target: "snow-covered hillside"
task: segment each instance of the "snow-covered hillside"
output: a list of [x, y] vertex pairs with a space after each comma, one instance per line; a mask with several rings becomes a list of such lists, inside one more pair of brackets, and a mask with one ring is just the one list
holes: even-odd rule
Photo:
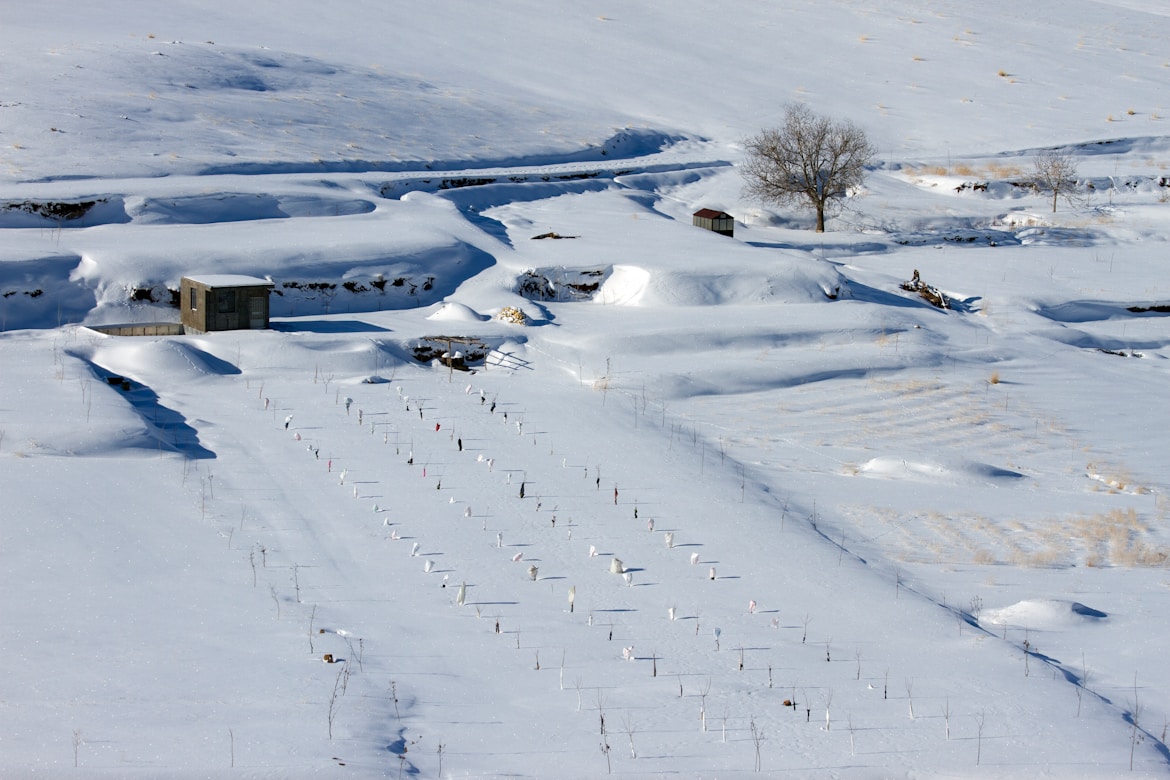
[[[11, 7], [0, 18], [0, 622], [0, 776], [299, 777], [345, 772], [358, 777], [749, 777], [1162, 777], [1170, 766], [1167, 645], [1170, 299], [1164, 262], [1170, 170], [1163, 43], [1170, 19], [1155, 0], [1019, 3], [691, 3], [346, 3], [328, 9], [301, 2]], [[859, 124], [880, 149], [863, 191], [817, 235], [809, 213], [745, 201], [738, 169], [744, 138], [777, 120], [791, 100]], [[172, 294], [184, 273], [262, 275], [274, 281], [272, 330], [139, 338], [103, 336], [88, 325], [178, 320]], [[1038, 150], [1056, 148], [1075, 157], [1084, 197], [1057, 205], [1023, 185]], [[706, 206], [737, 216], [733, 240], [692, 227], [690, 214]], [[943, 311], [900, 286], [916, 275], [951, 301]], [[471, 372], [416, 358], [465, 351]]]

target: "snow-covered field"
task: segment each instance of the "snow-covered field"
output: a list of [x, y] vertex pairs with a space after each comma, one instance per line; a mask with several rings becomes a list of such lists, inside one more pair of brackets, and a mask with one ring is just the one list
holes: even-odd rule
[[[1170, 291], [1165, 242], [1170, 221], [1170, 106], [1165, 88], [1170, 17], [1158, 0], [894, 3], [458, 3], [119, 3], [6, 7], [0, 17], [0, 777], [751, 777], [1155, 777], [1170, 773], [1170, 570]], [[864, 191], [816, 235], [809, 210], [769, 208], [741, 196], [742, 143], [796, 100], [859, 124], [880, 150]], [[273, 330], [140, 338], [105, 336], [87, 325], [178, 320], [169, 298], [184, 273], [271, 276]], [[1087, 196], [1070, 205], [1020, 187], [1039, 149], [1074, 154]], [[469, 373], [415, 360], [418, 347], [485, 353]], [[706, 206], [737, 216], [734, 240], [692, 228], [690, 214]], [[953, 301], [945, 312], [898, 286], [916, 272]]]

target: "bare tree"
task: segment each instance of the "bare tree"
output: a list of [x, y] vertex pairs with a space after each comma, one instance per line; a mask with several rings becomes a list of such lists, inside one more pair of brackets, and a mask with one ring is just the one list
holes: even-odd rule
[[1129, 769], [1133, 772], [1134, 762], [1134, 757], [1137, 745], [1144, 741], [1144, 730], [1140, 724], [1143, 711], [1143, 706], [1138, 698], [1137, 676], [1135, 672], [1133, 689], [1134, 691], [1134, 698], [1130, 713], [1130, 718], [1132, 727], [1131, 734], [1131, 748], [1129, 760]]
[[764, 732], [757, 725], [753, 717], [751, 717], [749, 725], [751, 738], [754, 748], [754, 772], [761, 772], [761, 746], [765, 739]]
[[636, 729], [632, 716], [628, 714], [623, 715], [622, 721], [623, 727], [628, 737], [629, 742], [630, 754], [631, 759], [637, 759], [637, 754], [634, 741], [634, 736]]
[[343, 683], [342, 685], [343, 673], [346, 668], [347, 664], [343, 664], [339, 670], [328, 703], [328, 736], [331, 741], [333, 737], [333, 726], [339, 703], [338, 698], [340, 694], [344, 694]]
[[1070, 153], [1056, 150], [1050, 150], [1039, 153], [1034, 159], [1033, 187], [1038, 191], [1052, 193], [1052, 212], [1056, 213], [1058, 199], [1063, 197], [1069, 204], [1073, 204], [1077, 186], [1077, 167], [1075, 159]]
[[976, 765], [979, 766], [981, 762], [981, 749], [982, 739], [985, 721], [985, 711], [981, 710], [979, 714], [975, 717], [977, 728], [977, 752]]
[[797, 103], [786, 106], [783, 126], [763, 130], [745, 142], [746, 154], [741, 173], [746, 180], [745, 194], [768, 203], [801, 203], [816, 211], [816, 232], [824, 232], [826, 211], [831, 209], [836, 201], [842, 201], [863, 182], [866, 168], [876, 151], [862, 130], [848, 120], [838, 121], [815, 113], [805, 105]]

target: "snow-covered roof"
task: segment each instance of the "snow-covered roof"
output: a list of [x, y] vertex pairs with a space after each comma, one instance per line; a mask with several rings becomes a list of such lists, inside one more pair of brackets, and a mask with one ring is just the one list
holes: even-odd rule
[[182, 278], [210, 287], [237, 287], [260, 286], [273, 287], [273, 283], [267, 279], [237, 274], [208, 274], [204, 275], [190, 275]]

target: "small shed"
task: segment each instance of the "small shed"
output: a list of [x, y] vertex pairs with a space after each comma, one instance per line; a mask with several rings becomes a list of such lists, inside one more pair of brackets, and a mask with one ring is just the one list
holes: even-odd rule
[[265, 279], [243, 275], [225, 274], [186, 276], [181, 279], [181, 319], [185, 333], [197, 333], [241, 329], [267, 329], [269, 325], [269, 291], [275, 287], [273, 283]]
[[703, 208], [693, 214], [693, 225], [730, 237], [734, 237], [734, 218], [727, 213], [713, 209]]

